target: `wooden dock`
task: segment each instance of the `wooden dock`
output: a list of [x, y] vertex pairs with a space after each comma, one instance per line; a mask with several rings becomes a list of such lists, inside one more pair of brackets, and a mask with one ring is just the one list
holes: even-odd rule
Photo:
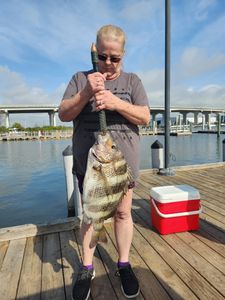
[[69, 130], [61, 130], [41, 131], [24, 131], [12, 132], [4, 133], [0, 134], [0, 141], [6, 142], [9, 141], [24, 141], [41, 140], [58, 139], [62, 139], [71, 138], [72, 136], [73, 130], [71, 129]]
[[[138, 184], [135, 189], [132, 214], [134, 222], [134, 236], [130, 256], [130, 260], [141, 285], [141, 293], [136, 299], [156, 299], [160, 300], [169, 299], [210, 299], [214, 300], [225, 299], [225, 163], [204, 166], [177, 168], [175, 176], [169, 177], [158, 175], [152, 170], [142, 170]], [[77, 219], [70, 218], [63, 222], [44, 226], [27, 225], [2, 229], [0, 231], [0, 300], [25, 299], [37, 300], [35, 299], [57, 300], [70, 299], [72, 282], [78, 271], [81, 258], [81, 246]], [[200, 230], [192, 232], [186, 232], [167, 235], [160, 235], [152, 228], [150, 216], [149, 191], [152, 187], [173, 184], [188, 184], [200, 190], [203, 212], [200, 217]], [[116, 269], [117, 255], [112, 223], [107, 223], [106, 227], [109, 240], [107, 244], [99, 244], [95, 254], [94, 261], [96, 276], [92, 284], [91, 300], [102, 299], [108, 300], [125, 299], [121, 292], [118, 277], [114, 276]]]

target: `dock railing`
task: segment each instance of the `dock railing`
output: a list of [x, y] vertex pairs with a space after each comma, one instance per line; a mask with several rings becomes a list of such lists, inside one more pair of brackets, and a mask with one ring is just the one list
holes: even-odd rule
[[37, 131], [24, 131], [12, 132], [4, 133], [0, 134], [0, 140], [6, 141], [13, 140], [24, 140], [43, 139], [52, 139], [71, 138], [72, 136], [73, 129], [70, 130], [57, 130], [45, 131], [41, 130]]
[[186, 125], [180, 124], [182, 125], [174, 125], [170, 126], [170, 132], [175, 132], [173, 133], [182, 132], [191, 132], [191, 127], [190, 125]]

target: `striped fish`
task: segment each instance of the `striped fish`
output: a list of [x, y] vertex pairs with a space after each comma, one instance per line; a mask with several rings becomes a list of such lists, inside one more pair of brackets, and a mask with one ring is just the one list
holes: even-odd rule
[[98, 241], [107, 242], [106, 232], [104, 226], [104, 221], [111, 217], [115, 214], [118, 205], [127, 191], [129, 184], [132, 180], [131, 172], [125, 160], [121, 151], [119, 150], [108, 132], [104, 134], [99, 134], [96, 143], [90, 148], [88, 156], [87, 169], [84, 180], [83, 191], [83, 222], [87, 224], [93, 224], [94, 231], [91, 243], [92, 245], [96, 245]]

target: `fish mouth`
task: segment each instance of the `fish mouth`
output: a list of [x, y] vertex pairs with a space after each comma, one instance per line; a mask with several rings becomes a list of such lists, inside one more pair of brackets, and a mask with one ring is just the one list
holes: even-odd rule
[[102, 157], [97, 155], [94, 149], [91, 149], [91, 152], [93, 156], [96, 160], [97, 161], [102, 164], [102, 163], [106, 163], [110, 162], [108, 161]]
[[97, 155], [96, 154], [94, 149], [91, 149], [92, 154], [95, 158], [95, 159], [99, 161], [99, 159]]

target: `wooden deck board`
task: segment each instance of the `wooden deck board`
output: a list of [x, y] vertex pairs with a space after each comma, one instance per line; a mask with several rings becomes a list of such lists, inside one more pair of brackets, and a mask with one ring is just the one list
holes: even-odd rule
[[41, 299], [46, 300], [55, 299], [59, 299], [64, 300], [65, 298], [64, 283], [64, 279], [62, 269], [62, 261], [60, 245], [59, 238], [59, 233], [53, 233], [44, 236], [43, 243], [43, 256], [42, 261], [43, 259], [42, 274], [42, 282]]
[[1, 243], [0, 244], [0, 270], [2, 265], [8, 246], [9, 243], [7, 242], [3, 242]]
[[20, 299], [29, 299], [29, 295], [33, 294], [32, 295], [32, 300], [40, 299], [41, 287], [41, 280], [42, 258], [42, 236], [31, 237], [27, 238], [26, 246], [24, 254], [23, 264], [22, 264], [20, 277], [18, 285], [17, 298]]
[[1, 299], [15, 299], [17, 291], [17, 288], [20, 276], [21, 269], [23, 258], [24, 251], [26, 243], [26, 239], [24, 238], [22, 239], [10, 241], [4, 260], [1, 267], [0, 277], [1, 289]]
[[[142, 171], [138, 184], [134, 191], [132, 212], [134, 223], [134, 236], [130, 254], [130, 261], [140, 282], [141, 292], [137, 299], [142, 300], [156, 299], [160, 300], [177, 299], [225, 299], [225, 163], [218, 166], [203, 167], [177, 168], [175, 176], [161, 176], [150, 170]], [[56, 300], [71, 299], [71, 288], [80, 266], [81, 260], [81, 241], [78, 226], [79, 222], [69, 219], [68, 221], [39, 227], [32, 225], [4, 229], [0, 229], [0, 279], [1, 287], [0, 300], [9, 300], [13, 299], [22, 300], [29, 299], [33, 300], [52, 299]], [[200, 216], [200, 227], [199, 231], [177, 233], [169, 235], [159, 235], [151, 225], [149, 196], [151, 187], [175, 184], [188, 184], [200, 190], [203, 212]], [[118, 256], [112, 223], [107, 223], [106, 227], [108, 238], [108, 244], [99, 244], [96, 249], [94, 260], [96, 272], [96, 277], [92, 284], [91, 300], [102, 299], [125, 299], [121, 292], [119, 279], [115, 275]]]
[[75, 277], [77, 276], [80, 265], [80, 256], [78, 246], [76, 241], [75, 234], [73, 230], [68, 230], [70, 231], [60, 232], [60, 242], [61, 244], [62, 262], [64, 279], [65, 283], [65, 287], [66, 299], [70, 300], [71, 298], [71, 293], [72, 281], [73, 283]]

